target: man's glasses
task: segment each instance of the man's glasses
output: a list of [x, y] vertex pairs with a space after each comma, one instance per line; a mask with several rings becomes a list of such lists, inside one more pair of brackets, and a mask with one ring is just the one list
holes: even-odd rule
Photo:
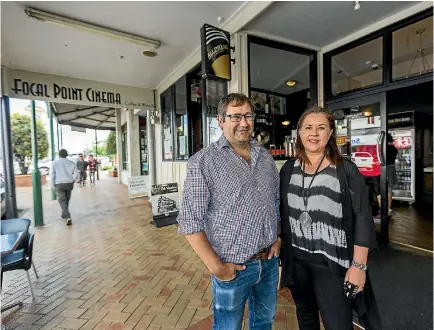
[[224, 117], [230, 118], [230, 121], [233, 122], [241, 122], [242, 118], [243, 117], [244, 117], [246, 121], [250, 121], [250, 122], [254, 120], [255, 116], [255, 114], [246, 114], [242, 115], [240, 114], [232, 114], [230, 115], [224, 115]]

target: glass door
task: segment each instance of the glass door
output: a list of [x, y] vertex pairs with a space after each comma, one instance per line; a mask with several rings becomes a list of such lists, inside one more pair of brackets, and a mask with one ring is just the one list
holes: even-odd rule
[[[337, 140], [338, 146], [343, 156], [353, 161], [357, 166], [362, 174], [365, 178], [370, 194], [369, 194], [373, 211], [373, 221], [378, 225], [377, 228], [380, 234], [380, 241], [387, 244], [388, 240], [388, 227], [387, 182], [386, 151], [385, 132], [387, 131], [386, 108], [386, 104], [385, 93], [329, 104], [328, 108], [334, 113], [337, 130]], [[380, 205], [377, 204], [380, 199]]]

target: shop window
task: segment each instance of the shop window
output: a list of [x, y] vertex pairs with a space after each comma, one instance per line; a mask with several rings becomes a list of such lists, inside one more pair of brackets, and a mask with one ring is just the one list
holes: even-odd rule
[[254, 104], [256, 113], [254, 137], [277, 158], [285, 158], [284, 143], [290, 139], [299, 118], [310, 102], [316, 103], [316, 52], [311, 50], [275, 42], [260, 38], [249, 36], [249, 94]]
[[380, 84], [383, 82], [383, 36], [370, 41], [331, 57], [331, 64], [332, 94], [336, 96], [342, 93], [358, 90], [363, 88]]
[[206, 123], [207, 141], [208, 145], [212, 143], [217, 141], [223, 133], [218, 124], [217, 115], [218, 117], [218, 104], [220, 100], [228, 94], [227, 83], [218, 81], [207, 80], [205, 83], [206, 87], [205, 89], [206, 91]]
[[433, 18], [432, 16], [392, 32], [392, 80], [404, 79], [428, 73], [433, 71]]
[[172, 88], [169, 89], [162, 93], [160, 98], [162, 115], [161, 116], [162, 131], [163, 149], [163, 160], [173, 160], [173, 140], [172, 127], [173, 105]]
[[175, 83], [175, 125], [176, 135], [175, 133], [176, 153], [175, 160], [187, 160], [189, 157], [189, 124], [188, 122], [189, 118], [187, 108], [187, 94], [186, 77], [184, 76]]

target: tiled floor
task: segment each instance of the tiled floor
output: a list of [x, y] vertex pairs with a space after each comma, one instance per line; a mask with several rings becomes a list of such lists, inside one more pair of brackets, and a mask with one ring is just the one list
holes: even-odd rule
[[[50, 201], [46, 185], [44, 189], [44, 227], [30, 229], [35, 235], [34, 258], [40, 278], [36, 279], [30, 270], [36, 300], [31, 300], [24, 271], [5, 272], [2, 296], [2, 304], [22, 299], [25, 304], [23, 308], [16, 308], [2, 314], [3, 322], [11, 329], [99, 329], [148, 329], [159, 330], [176, 328], [185, 329], [195, 324], [203, 325], [210, 314], [211, 298], [210, 275], [183, 237], [176, 234], [176, 225], [158, 229], [149, 224], [151, 217], [149, 203], [143, 199], [129, 200], [126, 186], [118, 184], [115, 178], [102, 177], [95, 187], [75, 188], [71, 199], [72, 226], [68, 227], [59, 219], [60, 209], [57, 201]], [[298, 329], [293, 304], [280, 295], [274, 329]], [[32, 220], [32, 211], [24, 215]]]

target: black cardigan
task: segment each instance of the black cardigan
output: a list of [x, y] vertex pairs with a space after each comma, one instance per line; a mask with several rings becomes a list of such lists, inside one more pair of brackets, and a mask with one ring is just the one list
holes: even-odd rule
[[[344, 230], [346, 234], [349, 258], [352, 260], [354, 251], [354, 245], [366, 247], [371, 249], [376, 247], [376, 241], [375, 228], [365, 180], [354, 163], [348, 160], [345, 160], [337, 166], [337, 176], [340, 183], [343, 219], [344, 223]], [[280, 283], [281, 288], [293, 285], [294, 249], [292, 246], [292, 237], [291, 228], [289, 224], [288, 203], [287, 195], [290, 181], [294, 165], [295, 160], [288, 160], [280, 171], [280, 206], [282, 243], [280, 255], [282, 266], [281, 282]], [[364, 289], [357, 299], [353, 307], [358, 313], [360, 323], [365, 326], [367, 330], [376, 329], [381, 329], [381, 321], [369, 277], [367, 273], [366, 285]], [[346, 269], [334, 263], [329, 263], [330, 270], [338, 276], [344, 277], [346, 273]]]

